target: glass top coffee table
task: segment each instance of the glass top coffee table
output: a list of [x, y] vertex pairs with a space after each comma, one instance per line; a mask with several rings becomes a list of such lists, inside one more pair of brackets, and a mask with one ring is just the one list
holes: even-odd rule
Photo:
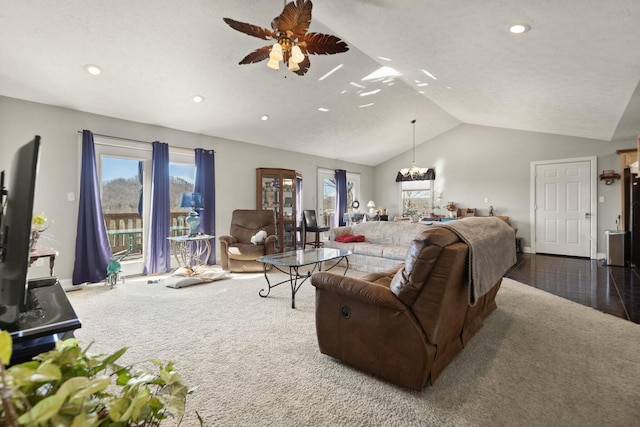
[[[323, 262], [332, 261], [336, 262], [324, 271], [330, 270], [339, 264], [342, 260], [346, 260], [346, 268], [343, 274], [346, 274], [349, 267], [349, 263], [348, 256], [352, 254], [351, 251], [329, 248], [318, 248], [314, 249], [305, 249], [262, 256], [256, 260], [264, 263], [264, 274], [268, 285], [268, 289], [261, 289], [258, 294], [262, 297], [267, 297], [271, 289], [281, 284], [289, 282], [291, 286], [292, 296], [292, 308], [295, 308], [295, 294], [300, 287], [311, 275], [316, 270], [321, 271]], [[272, 285], [269, 279], [267, 269], [269, 264], [279, 271], [289, 275], [289, 279], [276, 283]], [[300, 268], [310, 265], [311, 269], [301, 275]], [[284, 270], [288, 267], [288, 271]]]

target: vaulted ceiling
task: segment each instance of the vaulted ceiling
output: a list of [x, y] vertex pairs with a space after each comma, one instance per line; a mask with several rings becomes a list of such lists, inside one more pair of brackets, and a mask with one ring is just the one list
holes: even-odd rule
[[[416, 138], [418, 145], [463, 123], [592, 138], [606, 142], [636, 137], [640, 132], [640, 0], [446, 0], [314, 0], [310, 31], [337, 35], [350, 45], [348, 53], [310, 56], [311, 66], [305, 76], [267, 68], [265, 63], [238, 65], [243, 56], [269, 42], [239, 33], [223, 23], [223, 16], [268, 28], [285, 4], [280, 0], [112, 0], [108, 1], [88, 0], [0, 0], [0, 95], [75, 109], [93, 113], [374, 166], [412, 148], [412, 119], [416, 119]], [[397, 76], [365, 79], [383, 67], [394, 69]], [[518, 35], [508, 32], [508, 25], [526, 23], [531, 31]], [[102, 75], [92, 77], [82, 68], [89, 63], [102, 67]], [[204, 96], [204, 102], [194, 103], [193, 95]]]

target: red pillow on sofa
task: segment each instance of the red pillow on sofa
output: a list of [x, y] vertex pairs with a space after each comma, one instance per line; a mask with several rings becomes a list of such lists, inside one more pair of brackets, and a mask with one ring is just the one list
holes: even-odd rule
[[344, 235], [337, 236], [335, 239], [336, 242], [350, 243], [351, 242], [363, 242], [365, 241], [365, 237], [366, 236], [362, 235], [342, 234]]

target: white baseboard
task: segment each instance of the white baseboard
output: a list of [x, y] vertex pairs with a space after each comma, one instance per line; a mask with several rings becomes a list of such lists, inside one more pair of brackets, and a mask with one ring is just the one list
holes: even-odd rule
[[[605, 260], [606, 258], [606, 254], [604, 253], [597, 253], [595, 259], [598, 260]], [[523, 247], [523, 253], [533, 253], [530, 247]]]

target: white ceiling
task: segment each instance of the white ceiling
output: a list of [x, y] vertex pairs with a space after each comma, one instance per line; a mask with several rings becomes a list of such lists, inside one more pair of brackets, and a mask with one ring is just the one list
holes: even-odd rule
[[[223, 23], [223, 16], [269, 28], [271, 20], [283, 10], [283, 0], [56, 0], [0, 0], [0, 95], [71, 108], [88, 112], [374, 166], [412, 148], [411, 120], [416, 118], [416, 138], [418, 145], [462, 123], [467, 123], [606, 140], [634, 138], [640, 133], [640, 0], [314, 0], [311, 31], [337, 35], [348, 43], [350, 51], [337, 55], [310, 56], [311, 68], [305, 76], [266, 68], [266, 63], [237, 65], [247, 53], [269, 43], [237, 32]], [[361, 80], [382, 66], [391, 66], [402, 75], [387, 83]], [[508, 24], [528, 23], [533, 30], [520, 36], [508, 33]], [[105, 70], [98, 78], [83, 71], [84, 64], [97, 64]], [[342, 68], [320, 82], [319, 78], [341, 64]], [[199, 105], [191, 100], [196, 93], [206, 97]], [[377, 95], [359, 95], [381, 88]], [[259, 119], [264, 113], [271, 117], [267, 122]], [[428, 77], [421, 69], [428, 70], [437, 80]], [[418, 87], [416, 80], [429, 86]]]

